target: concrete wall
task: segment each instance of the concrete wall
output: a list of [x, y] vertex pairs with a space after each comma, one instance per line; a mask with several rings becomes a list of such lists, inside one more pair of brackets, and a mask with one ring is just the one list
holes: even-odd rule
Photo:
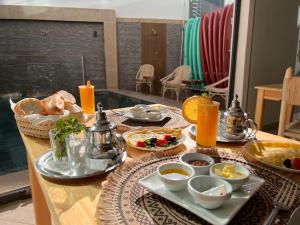
[[167, 24], [167, 32], [166, 37], [167, 41], [166, 60], [166, 73], [168, 74], [172, 72], [176, 67], [180, 65], [181, 45], [182, 25], [176, 24]]
[[[142, 53], [141, 32], [141, 23], [137, 22], [117, 22], [118, 58], [119, 88], [129, 90], [135, 90], [135, 78], [138, 70], [141, 64]], [[166, 74], [171, 73], [176, 67], [180, 65], [181, 39], [182, 24], [175, 24], [167, 23], [166, 46]]]
[[[86, 79], [90, 79], [97, 89], [106, 88], [105, 67], [103, 39], [103, 27], [101, 23], [56, 22], [40, 21], [2, 20], [0, 27], [0, 94], [10, 93], [18, 91], [31, 95], [37, 95], [48, 94], [60, 89], [64, 89], [76, 94], [78, 93], [78, 85], [82, 84], [82, 72], [81, 57], [84, 56], [85, 71]], [[135, 90], [135, 80], [136, 74], [141, 64], [142, 53], [141, 50], [141, 22], [117, 22], [118, 69], [119, 89]], [[181, 24], [177, 24], [167, 23], [166, 49], [166, 72], [170, 74], [180, 63], [181, 39]]]
[[128, 23], [118, 22], [117, 25], [118, 61], [118, 69], [119, 85], [119, 89], [135, 90], [135, 80], [137, 72], [141, 63], [142, 54], [141, 45], [141, 23]]
[[[287, 1], [277, 0], [256, 0], [255, 5], [251, 50], [249, 75], [248, 82], [248, 87], [244, 88], [243, 92], [246, 94], [246, 110], [254, 116], [256, 100], [256, 91], [253, 86], [275, 83], [282, 83], [285, 70], [288, 66], [294, 67], [296, 54], [297, 40], [298, 33], [297, 22], [298, 5], [300, 4], [300, 0], [291, 0]], [[267, 102], [265, 109], [264, 124], [268, 124], [273, 123], [279, 120], [280, 103], [271, 102]]]
[[33, 93], [50, 93], [56, 90], [61, 89], [69, 90], [73, 93], [78, 93], [78, 85], [82, 84], [82, 72], [81, 57], [84, 56], [86, 78], [91, 80], [94, 85], [98, 88], [106, 88], [105, 67], [103, 37], [103, 27], [101, 23], [84, 23], [37, 21], [7, 20], [1, 20], [0, 31], [0, 93], [6, 93], [18, 91], [24, 92], [29, 94]]

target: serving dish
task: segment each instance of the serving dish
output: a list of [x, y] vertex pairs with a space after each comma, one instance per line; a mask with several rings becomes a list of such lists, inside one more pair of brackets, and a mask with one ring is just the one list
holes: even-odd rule
[[[184, 137], [181, 132], [181, 129], [166, 128], [160, 127], [143, 127], [145, 128], [140, 128], [128, 131], [123, 134], [123, 136], [128, 146], [141, 150], [146, 151], [161, 151], [168, 150], [174, 148], [175, 148], [183, 143], [183, 141]], [[177, 143], [173, 145], [162, 147], [150, 147], [152, 148], [146, 147], [140, 147], [136, 145], [137, 141], [148, 139], [152, 138], [163, 139], [165, 135], [167, 135], [176, 136], [177, 140]]]
[[173, 192], [167, 189], [161, 181], [159, 177], [156, 172], [155, 172], [139, 180], [139, 184], [148, 190], [182, 207], [198, 216], [202, 218], [208, 222], [214, 225], [224, 225], [228, 224], [231, 220], [243, 206], [259, 189], [264, 183], [264, 180], [251, 174], [248, 180], [239, 191], [233, 192], [231, 198], [223, 204], [220, 208], [212, 210], [205, 209], [195, 203], [192, 197], [189, 193], [187, 189], [182, 190], [184, 191]]
[[158, 122], [162, 121], [167, 118], [169, 114], [169, 110], [167, 109], [162, 109], [164, 110], [160, 110], [160, 114], [161, 113], [159, 117], [155, 118], [151, 117], [151, 118], [147, 115], [147, 111], [146, 109], [145, 116], [139, 116], [137, 117], [133, 115], [130, 111], [126, 111], [123, 116], [129, 119], [137, 121], [148, 122]]
[[[189, 179], [194, 176], [195, 173], [193, 169], [189, 166], [185, 164], [177, 162], [169, 162], [171, 163], [167, 163], [160, 165], [157, 169], [157, 173], [161, 180], [168, 189], [172, 191], [179, 191], [184, 189]], [[185, 173], [184, 175], [173, 173], [176, 171], [182, 171]], [[163, 173], [167, 171], [169, 171], [170, 172], [165, 174]]]
[[[209, 173], [209, 168], [215, 163], [213, 158], [207, 155], [201, 153], [195, 152], [189, 152], [191, 153], [186, 153], [182, 154], [179, 158], [179, 161], [190, 166], [194, 169], [196, 175], [204, 175]], [[199, 160], [204, 161], [208, 163], [208, 165], [200, 165], [202, 166], [197, 165], [193, 165], [188, 162], [192, 161], [196, 161], [194, 160]]]
[[104, 174], [114, 169], [123, 162], [125, 161], [127, 154], [125, 151], [112, 161], [108, 162], [105, 162], [105, 164], [101, 169], [101, 165], [100, 167], [98, 162], [93, 161], [93, 165], [98, 165], [96, 166], [90, 166], [92, 167], [86, 169], [81, 175], [75, 175], [69, 170], [68, 166], [67, 161], [64, 162], [59, 164], [59, 166], [54, 163], [51, 150], [49, 150], [38, 159], [36, 160], [35, 164], [35, 168], [37, 172], [44, 176], [52, 179], [63, 180], [70, 180], [79, 179], [96, 176], [99, 175]]
[[[250, 174], [249, 170], [244, 167], [237, 164], [231, 163], [216, 163], [218, 164], [214, 164], [211, 168], [210, 166], [210, 176], [219, 178], [224, 180], [231, 184], [233, 191], [235, 191], [241, 188], [241, 187], [249, 178]], [[227, 178], [219, 175], [215, 173], [215, 169], [224, 169], [224, 165], [225, 166], [228, 165], [232, 166], [233, 170], [232, 172], [235, 171], [243, 175], [242, 177], [236, 178]]]
[[286, 172], [296, 173], [300, 173], [300, 170], [292, 169], [284, 167], [283, 164], [284, 159], [297, 157], [300, 158], [300, 145], [291, 143], [284, 142], [270, 141], [252, 141], [248, 143], [243, 147], [243, 152], [245, 157], [250, 160], [254, 160], [272, 168]]
[[232, 188], [230, 184], [226, 181], [222, 179], [205, 175], [199, 175], [201, 176], [196, 176], [192, 178], [188, 181], [188, 185], [187, 187], [189, 192], [193, 198], [195, 203], [199, 204], [202, 207], [208, 209], [214, 209], [218, 208], [231, 198], [232, 192]]
[[[233, 140], [225, 138], [222, 134], [222, 127], [219, 125], [217, 133], [216, 141], [222, 143], [243, 143], [251, 141], [256, 139], [256, 135], [254, 134], [249, 136], [248, 134], [244, 139], [237, 140]], [[193, 124], [188, 127], [190, 135], [191, 134], [195, 139], [196, 135], [196, 126]]]

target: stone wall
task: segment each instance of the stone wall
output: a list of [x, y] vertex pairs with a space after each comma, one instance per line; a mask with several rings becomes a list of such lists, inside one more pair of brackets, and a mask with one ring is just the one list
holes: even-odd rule
[[[0, 27], [0, 94], [19, 92], [29, 95], [41, 95], [48, 94], [60, 89], [64, 89], [78, 95], [78, 85], [82, 84], [82, 55], [84, 60], [84, 67], [86, 79], [90, 79], [97, 89], [106, 88], [104, 49], [103, 30], [103, 25], [99, 23], [64, 22], [12, 20], [1, 20]], [[119, 89], [135, 90], [135, 78], [140, 65], [142, 57], [141, 42], [141, 22], [117, 22], [117, 29], [118, 67], [119, 85]], [[167, 24], [166, 47], [166, 74], [172, 72], [180, 63], [181, 39], [181, 24]]]
[[120, 89], [135, 90], [135, 80], [137, 72], [141, 63], [142, 56], [141, 47], [141, 24], [137, 23], [117, 22], [117, 32], [118, 64], [119, 88]]
[[[141, 39], [141, 23], [135, 22], [117, 22], [118, 58], [118, 64], [119, 84], [119, 88], [129, 90], [135, 90], [135, 78], [140, 65], [141, 65], [142, 52], [141, 47], [142, 46]], [[182, 24], [167, 24], [166, 47], [166, 74], [171, 73], [176, 67], [180, 65], [181, 39]]]
[[180, 65], [181, 46], [182, 26], [183, 25], [177, 24], [167, 24], [167, 41], [166, 68], [166, 72], [167, 74], [171, 73], [174, 69]]
[[90, 79], [97, 88], [106, 88], [105, 67], [103, 37], [103, 25], [100, 23], [94, 23], [35, 21], [7, 20], [2, 20], [0, 26], [0, 94], [19, 91], [24, 93], [36, 95], [40, 93], [50, 93], [56, 90], [63, 89], [70, 91], [76, 95], [78, 91], [78, 85], [82, 84], [82, 55], [84, 59], [86, 79]]

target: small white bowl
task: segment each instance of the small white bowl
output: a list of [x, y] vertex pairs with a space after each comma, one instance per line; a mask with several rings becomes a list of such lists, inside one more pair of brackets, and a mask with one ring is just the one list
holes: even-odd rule
[[[249, 178], [250, 173], [249, 170], [244, 167], [237, 164], [229, 163], [217, 163], [210, 168], [210, 176], [220, 178], [226, 181], [231, 184], [233, 191], [235, 191], [241, 188], [241, 187]], [[241, 178], [224, 178], [226, 177], [216, 175], [214, 171], [215, 171], [216, 168], [221, 169], [228, 164], [233, 165], [235, 171], [245, 174], [245, 176]]]
[[[210, 209], [215, 209], [221, 206], [225, 201], [230, 199], [232, 194], [232, 188], [230, 184], [224, 180], [221, 179], [216, 177], [211, 177], [207, 175], [199, 175], [201, 176], [196, 176], [192, 178], [188, 181], [188, 190], [191, 195], [193, 198], [196, 204], [200, 204], [203, 208]], [[222, 184], [226, 190], [226, 194], [224, 195], [211, 195], [203, 193], [204, 192], [210, 189], [221, 186]]]
[[[207, 155], [195, 152], [193, 153], [188, 153], [182, 154], [179, 158], [179, 159], [181, 162], [190, 166], [194, 169], [195, 173], [195, 175], [202, 175], [209, 174], [209, 168], [215, 163], [213, 159], [213, 158]], [[205, 166], [195, 166], [188, 163], [188, 162], [192, 160], [200, 160], [207, 161], [209, 164]]]
[[161, 112], [157, 110], [150, 110], [146, 112], [149, 119], [159, 119], [161, 115]]
[[[185, 188], [188, 181], [193, 175], [194, 177], [194, 172], [193, 168], [185, 164], [178, 162], [170, 162], [172, 163], [167, 163], [162, 165], [157, 168], [157, 173], [159, 176], [161, 180], [168, 189], [172, 191], [179, 191], [184, 189]], [[183, 177], [180, 179], [171, 179], [171, 178], [161, 174], [164, 170], [165, 171], [170, 169], [178, 169], [183, 170], [189, 174], [189, 176]]]
[[129, 110], [131, 114], [134, 118], [145, 118], [146, 114], [146, 110], [144, 108], [140, 107], [132, 107], [134, 108], [130, 108]]

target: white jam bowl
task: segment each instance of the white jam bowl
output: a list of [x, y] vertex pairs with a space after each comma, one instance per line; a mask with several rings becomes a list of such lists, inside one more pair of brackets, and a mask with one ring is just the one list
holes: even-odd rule
[[157, 110], [150, 110], [146, 112], [149, 119], [159, 119], [161, 115], [161, 112]]
[[[242, 166], [237, 164], [229, 163], [215, 163], [210, 169], [210, 176], [220, 178], [226, 181], [231, 184], [233, 191], [235, 191], [241, 188], [241, 187], [248, 179], [250, 174], [249, 170]], [[216, 168], [221, 169], [228, 164], [232, 165], [234, 166], [234, 170], [238, 172], [242, 173], [246, 176], [239, 178], [224, 178], [226, 177], [216, 175], [214, 171]]]
[[[165, 186], [165, 187], [171, 191], [180, 191], [186, 188], [187, 183], [189, 179], [190, 178], [194, 176], [194, 172], [193, 168], [185, 164], [178, 162], [170, 162], [172, 163], [167, 163], [163, 164], [157, 168], [157, 173]], [[170, 178], [166, 176], [161, 174], [161, 172], [168, 170], [170, 169], [176, 169], [183, 170], [189, 174], [189, 176], [184, 177], [186, 178], [178, 179], [170, 179]]]
[[145, 118], [146, 114], [146, 110], [144, 108], [140, 107], [132, 107], [134, 108], [130, 108], [129, 111], [134, 118]]
[[[215, 209], [219, 207], [231, 198], [232, 193], [232, 189], [231, 185], [227, 182], [219, 178], [206, 175], [199, 175], [201, 176], [196, 176], [190, 179], [187, 184], [189, 193], [190, 193], [194, 200], [196, 204], [200, 204], [203, 208], [210, 209]], [[204, 192], [210, 189], [221, 186], [223, 184], [226, 191], [227, 192], [223, 195], [211, 195], [203, 193]]]
[[[195, 173], [195, 175], [204, 175], [209, 174], [209, 170], [211, 166], [215, 163], [212, 157], [211, 157], [207, 155], [195, 152], [191, 153], [187, 153], [183, 154], [179, 157], [179, 161], [190, 166], [194, 169]], [[192, 161], [190, 160], [200, 160], [207, 161], [209, 164], [205, 166], [195, 166], [188, 163], [188, 161]]]

